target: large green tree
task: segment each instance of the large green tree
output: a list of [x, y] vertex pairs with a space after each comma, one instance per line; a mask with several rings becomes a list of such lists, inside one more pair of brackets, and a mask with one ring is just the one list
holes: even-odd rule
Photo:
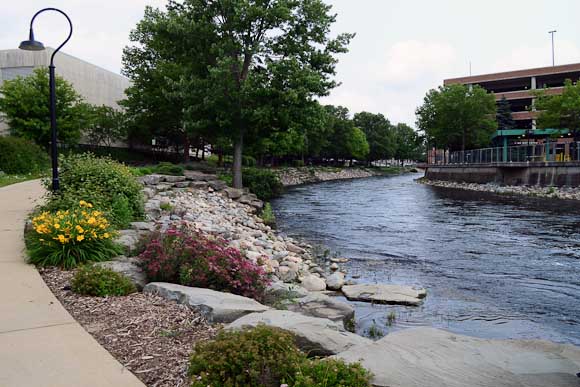
[[417, 119], [417, 126], [424, 131], [430, 143], [439, 147], [445, 147], [454, 150], [461, 150], [488, 145], [492, 135], [498, 125], [495, 118], [496, 110], [495, 98], [493, 94], [489, 94], [482, 88], [476, 85], [472, 86], [453, 84], [430, 90], [426, 95], [422, 106], [418, 107], [416, 111]]
[[398, 123], [393, 129], [395, 141], [395, 148], [394, 157], [402, 163], [406, 160], [420, 160], [424, 158], [424, 153], [425, 151], [423, 139], [413, 128], [403, 123]]
[[396, 148], [395, 140], [392, 126], [388, 119], [381, 114], [375, 114], [367, 112], [355, 113], [353, 120], [355, 125], [364, 131], [369, 147], [369, 152], [367, 158], [369, 164], [373, 161], [391, 159], [394, 155]]
[[90, 116], [89, 123], [86, 134], [88, 141], [93, 145], [111, 147], [116, 142], [126, 140], [127, 129], [124, 111], [103, 105], [101, 106], [90, 106], [89, 111]]
[[325, 95], [337, 84], [333, 78], [337, 61], [336, 54], [346, 52], [346, 47], [353, 34], [342, 34], [330, 39], [330, 29], [336, 17], [330, 12], [331, 8], [320, 0], [185, 0], [181, 2], [170, 0], [165, 11], [147, 8], [144, 17], [130, 38], [139, 45], [125, 50], [126, 73], [130, 75], [140, 68], [139, 57], [145, 57], [153, 67], [163, 66], [161, 73], [168, 72], [169, 76], [161, 77], [166, 84], [160, 94], [166, 98], [176, 98], [175, 107], [182, 107], [176, 117], [185, 132], [224, 134], [230, 138], [234, 146], [233, 181], [235, 187], [242, 187], [242, 155], [244, 142], [267, 136], [271, 131], [284, 131], [296, 126], [296, 121], [302, 121], [304, 109], [315, 97]]
[[[3, 120], [8, 124], [11, 134], [31, 140], [42, 146], [47, 147], [51, 138], [49, 100], [49, 83], [48, 70], [40, 67], [27, 77], [18, 77], [12, 80], [5, 81], [0, 88], [0, 111], [3, 116]], [[71, 84], [59, 76], [56, 76], [56, 108], [58, 132], [58, 140], [67, 143], [76, 143], [81, 135], [81, 130], [86, 128], [90, 117], [88, 105], [84, 102], [82, 97], [75, 90]]]
[[538, 127], [543, 128], [569, 129], [577, 137], [580, 127], [580, 84], [571, 82], [573, 81], [566, 79], [563, 91], [561, 95], [548, 95], [544, 89], [536, 92], [537, 98], [535, 103], [535, 107], [540, 113], [537, 122]]

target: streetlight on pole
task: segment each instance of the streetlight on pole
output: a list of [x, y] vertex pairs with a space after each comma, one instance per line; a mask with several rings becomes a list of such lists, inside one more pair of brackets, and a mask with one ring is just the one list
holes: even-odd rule
[[554, 30], [548, 32], [550, 35], [551, 33], [552, 50], [552, 66], [555, 66], [555, 62], [554, 47], [554, 33], [558, 31]]
[[41, 13], [47, 11], [55, 11], [65, 16], [69, 24], [70, 30], [69, 34], [65, 41], [57, 47], [51, 55], [49, 69], [49, 91], [50, 89], [49, 101], [51, 128], [51, 146], [52, 168], [52, 190], [55, 192], [59, 190], [58, 162], [57, 141], [56, 101], [55, 71], [54, 60], [55, 54], [68, 42], [72, 35], [73, 29], [72, 23], [67, 14], [60, 10], [55, 8], [44, 8], [36, 13], [32, 18], [30, 24], [29, 39], [21, 42], [19, 46], [20, 49], [28, 51], [40, 51], [45, 49], [45, 46], [34, 38], [33, 25], [35, 18]]

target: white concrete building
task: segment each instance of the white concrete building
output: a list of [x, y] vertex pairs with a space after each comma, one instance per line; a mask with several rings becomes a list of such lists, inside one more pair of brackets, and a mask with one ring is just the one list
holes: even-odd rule
[[[130, 79], [59, 51], [55, 57], [56, 74], [70, 82], [78, 93], [82, 95], [89, 104], [102, 105], [117, 107], [117, 102], [125, 97], [125, 91], [130, 85]], [[43, 51], [25, 51], [17, 49], [0, 50], [0, 84], [4, 81], [31, 74], [35, 68], [48, 67], [54, 48], [47, 48]], [[5, 123], [0, 121], [0, 134], [5, 134], [8, 128]]]

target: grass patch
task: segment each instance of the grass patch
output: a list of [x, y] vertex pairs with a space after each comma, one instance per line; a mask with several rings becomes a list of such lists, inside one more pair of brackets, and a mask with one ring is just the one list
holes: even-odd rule
[[46, 175], [38, 173], [34, 173], [32, 174], [22, 174], [18, 175], [0, 174], [0, 187], [2, 187], [22, 182], [41, 178]]

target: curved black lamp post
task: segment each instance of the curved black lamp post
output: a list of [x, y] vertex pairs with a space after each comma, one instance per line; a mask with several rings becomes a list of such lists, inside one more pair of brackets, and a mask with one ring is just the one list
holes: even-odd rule
[[47, 11], [55, 11], [61, 13], [68, 21], [70, 28], [69, 34], [65, 41], [55, 49], [51, 56], [49, 68], [49, 83], [50, 95], [49, 100], [51, 123], [51, 146], [52, 168], [52, 190], [56, 192], [59, 188], [58, 163], [57, 140], [56, 104], [55, 70], [54, 61], [55, 54], [68, 42], [72, 35], [73, 29], [72, 23], [67, 14], [60, 10], [55, 8], [44, 8], [36, 13], [31, 19], [30, 26], [29, 39], [20, 43], [19, 48], [23, 50], [32, 51], [40, 51], [45, 49], [43, 43], [35, 40], [33, 30], [33, 23], [36, 17], [41, 13]]

